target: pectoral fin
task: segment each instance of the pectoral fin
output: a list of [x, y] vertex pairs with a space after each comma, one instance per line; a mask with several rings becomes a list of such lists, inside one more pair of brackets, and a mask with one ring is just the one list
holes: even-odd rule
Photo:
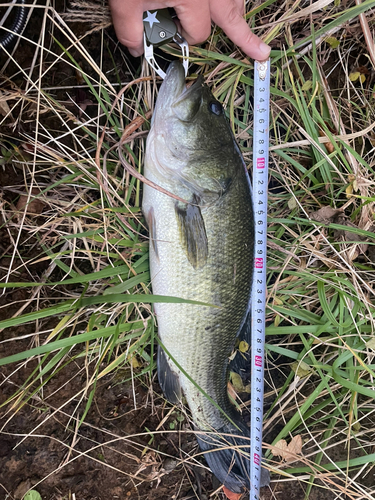
[[183, 204], [179, 202], [175, 203], [175, 208], [177, 220], [180, 232], [180, 238], [181, 244], [185, 251], [189, 262], [195, 268], [200, 268], [206, 263], [208, 255], [208, 244], [204, 221], [198, 203], [198, 199], [194, 196], [193, 203], [195, 204]]
[[159, 346], [158, 348], [157, 359], [158, 376], [159, 382], [165, 396], [171, 404], [176, 404], [181, 400], [182, 394], [181, 388], [178, 375], [173, 372], [169, 364], [168, 359], [163, 349]]
[[157, 241], [156, 230], [156, 224], [154, 210], [151, 206], [146, 216], [146, 220], [149, 230], [149, 235], [155, 254], [157, 258], [159, 258], [158, 251]]

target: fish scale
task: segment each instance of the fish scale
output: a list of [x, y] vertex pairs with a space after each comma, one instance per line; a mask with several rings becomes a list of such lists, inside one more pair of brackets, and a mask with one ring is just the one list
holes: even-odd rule
[[[220, 309], [186, 304], [158, 304], [156, 309], [159, 332], [163, 344], [176, 360], [199, 386], [215, 400], [226, 411], [233, 412], [232, 405], [228, 406], [226, 387], [226, 379], [222, 375], [223, 367], [227, 365], [234, 341], [248, 304], [251, 286], [251, 263], [244, 242], [252, 235], [252, 226], [243, 221], [251, 220], [251, 204], [247, 204], [242, 211], [228, 199], [226, 204], [221, 207], [212, 207], [202, 211], [208, 237], [210, 254], [205, 268], [196, 270], [192, 268], [179, 244], [179, 234], [174, 215], [174, 200], [159, 192], [152, 203], [157, 217], [156, 230], [159, 252], [163, 257], [159, 261], [153, 251], [150, 256], [151, 262], [152, 286], [154, 293], [179, 297], [217, 305]], [[199, 427], [207, 429], [223, 425], [223, 416], [199, 391], [194, 402], [189, 395], [196, 392], [195, 388], [183, 375], [181, 383], [194, 419], [199, 421]], [[224, 236], [223, 221], [241, 231], [243, 239], [242, 243], [232, 238], [229, 229]], [[196, 419], [194, 408], [202, 408], [201, 414]], [[158, 198], [163, 198], [158, 209]], [[239, 185], [246, 182], [245, 175]]]

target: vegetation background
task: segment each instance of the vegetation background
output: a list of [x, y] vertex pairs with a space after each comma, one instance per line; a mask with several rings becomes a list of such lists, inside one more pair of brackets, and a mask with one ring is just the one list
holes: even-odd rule
[[[187, 409], [170, 406], [163, 398], [155, 376], [155, 337], [157, 330], [151, 304], [159, 299], [151, 294], [148, 264], [148, 238], [140, 207], [142, 188], [140, 179], [147, 133], [160, 82], [142, 59], [132, 59], [116, 40], [105, 5], [87, 3], [71, 4], [74, 11], [67, 21], [64, 2], [30, 3], [28, 26], [13, 49], [1, 52], [0, 127], [1, 152], [0, 161], [0, 499], [34, 498], [87, 500], [116, 498], [153, 499], [223, 499], [225, 495], [208, 470], [197, 446]], [[263, 493], [263, 499], [374, 499], [375, 493], [374, 314], [374, 237], [375, 55], [374, 42], [375, 0], [261, 1], [245, 2], [248, 22], [272, 47], [270, 187], [269, 192], [267, 348], [264, 448], [273, 481]], [[224, 107], [251, 172], [253, 64], [215, 27], [209, 40], [200, 47], [191, 47], [190, 81], [202, 74]], [[243, 380], [231, 373], [230, 392], [248, 420], [248, 372]], [[180, 55], [176, 47], [167, 46], [157, 52], [163, 65]], [[241, 342], [233, 354], [246, 357], [249, 346]]]

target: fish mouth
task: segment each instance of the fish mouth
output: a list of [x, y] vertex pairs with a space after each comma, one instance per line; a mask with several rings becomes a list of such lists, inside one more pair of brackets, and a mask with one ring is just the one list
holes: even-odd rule
[[185, 74], [184, 69], [182, 65], [179, 61], [173, 61], [169, 66], [166, 72], [166, 75], [162, 84], [160, 88], [159, 95], [157, 101], [160, 108], [160, 103], [163, 108], [167, 105], [172, 105], [177, 98], [183, 93], [186, 88], [185, 79]]
[[180, 101], [185, 99], [196, 92], [200, 92], [203, 84], [203, 77], [199, 76], [195, 82], [187, 88], [185, 78], [185, 71], [182, 65], [179, 61], [173, 61], [168, 67], [165, 78], [161, 87], [158, 100], [162, 102], [164, 107], [166, 104], [173, 105]]
[[166, 75], [163, 83], [169, 85], [171, 84], [175, 86], [177, 92], [181, 93], [185, 87], [186, 89], [185, 80], [185, 73], [184, 69], [182, 65], [179, 61], [173, 61], [169, 66], [166, 72]]

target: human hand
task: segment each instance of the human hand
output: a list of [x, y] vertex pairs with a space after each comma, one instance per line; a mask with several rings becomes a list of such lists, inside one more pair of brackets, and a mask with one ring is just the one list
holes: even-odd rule
[[249, 56], [260, 61], [267, 59], [271, 48], [263, 42], [250, 29], [243, 17], [244, 0], [109, 0], [114, 25], [119, 41], [128, 48], [131, 54], [136, 57], [143, 53], [143, 12], [150, 10], [156, 10], [171, 7], [175, 8], [181, 27], [181, 34], [190, 45], [199, 44], [206, 40], [211, 32], [211, 20], [219, 26], [233, 42]]

